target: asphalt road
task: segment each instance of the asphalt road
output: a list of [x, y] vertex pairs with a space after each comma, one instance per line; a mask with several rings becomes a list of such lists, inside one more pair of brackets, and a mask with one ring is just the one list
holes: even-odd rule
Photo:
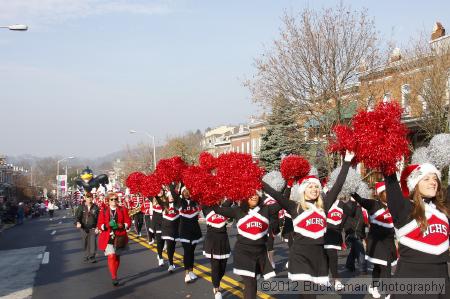
[[[213, 298], [209, 262], [202, 254], [202, 245], [197, 246], [195, 272], [200, 278], [193, 283], [185, 284], [182, 263], [182, 248], [177, 244], [175, 259], [178, 269], [172, 274], [167, 273], [167, 265], [158, 268], [155, 246], [147, 244], [145, 240], [130, 233], [130, 250], [122, 256], [119, 272], [119, 287], [112, 286], [104, 252], [98, 252], [98, 262], [94, 264], [87, 264], [82, 261], [83, 255], [79, 230], [75, 228], [68, 210], [56, 211], [54, 219], [44, 217], [26, 221], [24, 225], [16, 226], [3, 232], [0, 238], [0, 298], [33, 298], [37, 299], [58, 298], [76, 299], [89, 298], [206, 298]], [[222, 284], [224, 298], [242, 298], [242, 287], [239, 276], [232, 274], [232, 256], [228, 262], [227, 272]], [[287, 274], [284, 268], [287, 260], [287, 246], [278, 239], [275, 244], [277, 270], [277, 278], [283, 278], [287, 281]], [[297, 298], [295, 294], [269, 294], [258, 292], [258, 298]], [[340, 271], [343, 277], [352, 277], [354, 274], [345, 271], [344, 265], [347, 252], [342, 252], [339, 261]], [[372, 298], [368, 295], [335, 295], [318, 296], [318, 298]], [[236, 230], [232, 227], [229, 232], [232, 249], [236, 238]]]

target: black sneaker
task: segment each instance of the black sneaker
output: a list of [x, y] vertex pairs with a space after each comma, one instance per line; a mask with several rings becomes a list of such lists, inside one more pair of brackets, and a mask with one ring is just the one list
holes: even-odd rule
[[97, 262], [95, 258], [91, 258], [90, 261], [90, 263], [96, 263]]
[[117, 279], [112, 279], [112, 282], [113, 286], [118, 286], [119, 283]]
[[83, 262], [87, 263], [88, 261], [89, 263], [89, 258], [87, 257], [86, 256], [83, 260]]

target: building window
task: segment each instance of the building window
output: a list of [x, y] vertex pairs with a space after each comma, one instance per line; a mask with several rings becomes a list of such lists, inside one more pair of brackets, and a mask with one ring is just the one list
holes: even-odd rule
[[411, 97], [410, 90], [410, 85], [408, 84], [403, 84], [401, 87], [401, 105], [403, 109], [403, 113], [405, 116], [409, 116], [411, 115], [410, 98]]

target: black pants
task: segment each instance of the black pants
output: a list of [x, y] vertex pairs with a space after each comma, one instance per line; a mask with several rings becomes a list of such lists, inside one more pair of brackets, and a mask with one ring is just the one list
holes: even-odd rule
[[158, 256], [161, 260], [163, 258], [162, 255], [164, 246], [164, 242], [165, 240], [161, 238], [161, 233], [158, 233], [156, 234], [155, 235], [156, 242], [157, 246], [157, 250]]
[[256, 278], [252, 277], [244, 276], [242, 276], [241, 275], [244, 286], [244, 290], [243, 295], [244, 295], [244, 299], [256, 299], [257, 289], [257, 282]]
[[167, 247], [166, 247], [169, 263], [171, 265], [173, 265], [173, 260], [175, 249], [176, 242], [172, 240], [165, 240], [166, 242]]
[[357, 260], [359, 264], [360, 268], [360, 271], [365, 272], [367, 272], [367, 263], [365, 259], [365, 252], [363, 244], [361, 239], [348, 236], [347, 240], [346, 240], [351, 249], [346, 262], [346, 268], [349, 269], [355, 269], [355, 260]]
[[150, 241], [154, 239], [154, 234], [151, 232], [149, 230], [151, 222], [151, 220], [150, 215], [144, 215], [144, 221], [146, 233], [147, 233], [148, 241]]
[[138, 213], [133, 216], [133, 217], [135, 228], [137, 234], [140, 234], [143, 224], [143, 213], [141, 212]]
[[338, 251], [337, 249], [333, 249], [329, 248], [331, 249], [325, 249], [325, 252], [327, 257], [329, 270], [330, 270], [332, 278], [336, 279], [339, 278], [338, 269]]
[[184, 250], [183, 261], [185, 270], [192, 270], [194, 265], [194, 254], [196, 246], [196, 244], [191, 244], [186, 242], [182, 242], [182, 245]]
[[213, 287], [215, 288], [219, 288], [221, 279], [222, 279], [226, 271], [227, 261], [227, 259], [211, 259], [211, 272]]
[[86, 259], [94, 259], [95, 257], [96, 252], [97, 248], [96, 239], [95, 229], [83, 230], [85, 229], [80, 229], [82, 240], [82, 246], [84, 250], [85, 254], [84, 254]]

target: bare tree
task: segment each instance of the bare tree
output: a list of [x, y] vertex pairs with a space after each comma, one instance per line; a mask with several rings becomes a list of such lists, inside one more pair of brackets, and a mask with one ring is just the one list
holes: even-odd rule
[[182, 136], [169, 138], [166, 144], [162, 150], [162, 156], [166, 158], [177, 156], [182, 156], [183, 160], [189, 163], [196, 163], [199, 155], [202, 150], [201, 145], [202, 133], [198, 130], [195, 132], [189, 132]]
[[[426, 140], [430, 139], [435, 135], [441, 133], [448, 133], [450, 128], [449, 108], [450, 60], [450, 38], [438, 39], [430, 42], [428, 34], [421, 32], [418, 37], [410, 43], [410, 47], [405, 50], [402, 58], [397, 67], [399, 73], [403, 74], [403, 83], [407, 83], [409, 90], [409, 98], [407, 103], [404, 103], [412, 116], [418, 118], [417, 124], [425, 134]], [[437, 22], [435, 30], [438, 30], [441, 25]]]
[[298, 105], [300, 113], [299, 118], [305, 120], [313, 121], [318, 129], [317, 136], [329, 135], [332, 126], [343, 121], [343, 110], [353, 98], [354, 91], [350, 86], [358, 81], [358, 75], [361, 67], [370, 68], [375, 65], [379, 59], [378, 40], [373, 19], [369, 17], [366, 10], [352, 11], [350, 7], [340, 3], [336, 7], [319, 10], [306, 9], [297, 15], [285, 14], [283, 18], [283, 27], [280, 32], [280, 37], [275, 41], [272, 49], [268, 50], [259, 58], [255, 60], [256, 72], [254, 78], [245, 82], [251, 91], [253, 100], [267, 107], [271, 107], [275, 99], [281, 95]]

